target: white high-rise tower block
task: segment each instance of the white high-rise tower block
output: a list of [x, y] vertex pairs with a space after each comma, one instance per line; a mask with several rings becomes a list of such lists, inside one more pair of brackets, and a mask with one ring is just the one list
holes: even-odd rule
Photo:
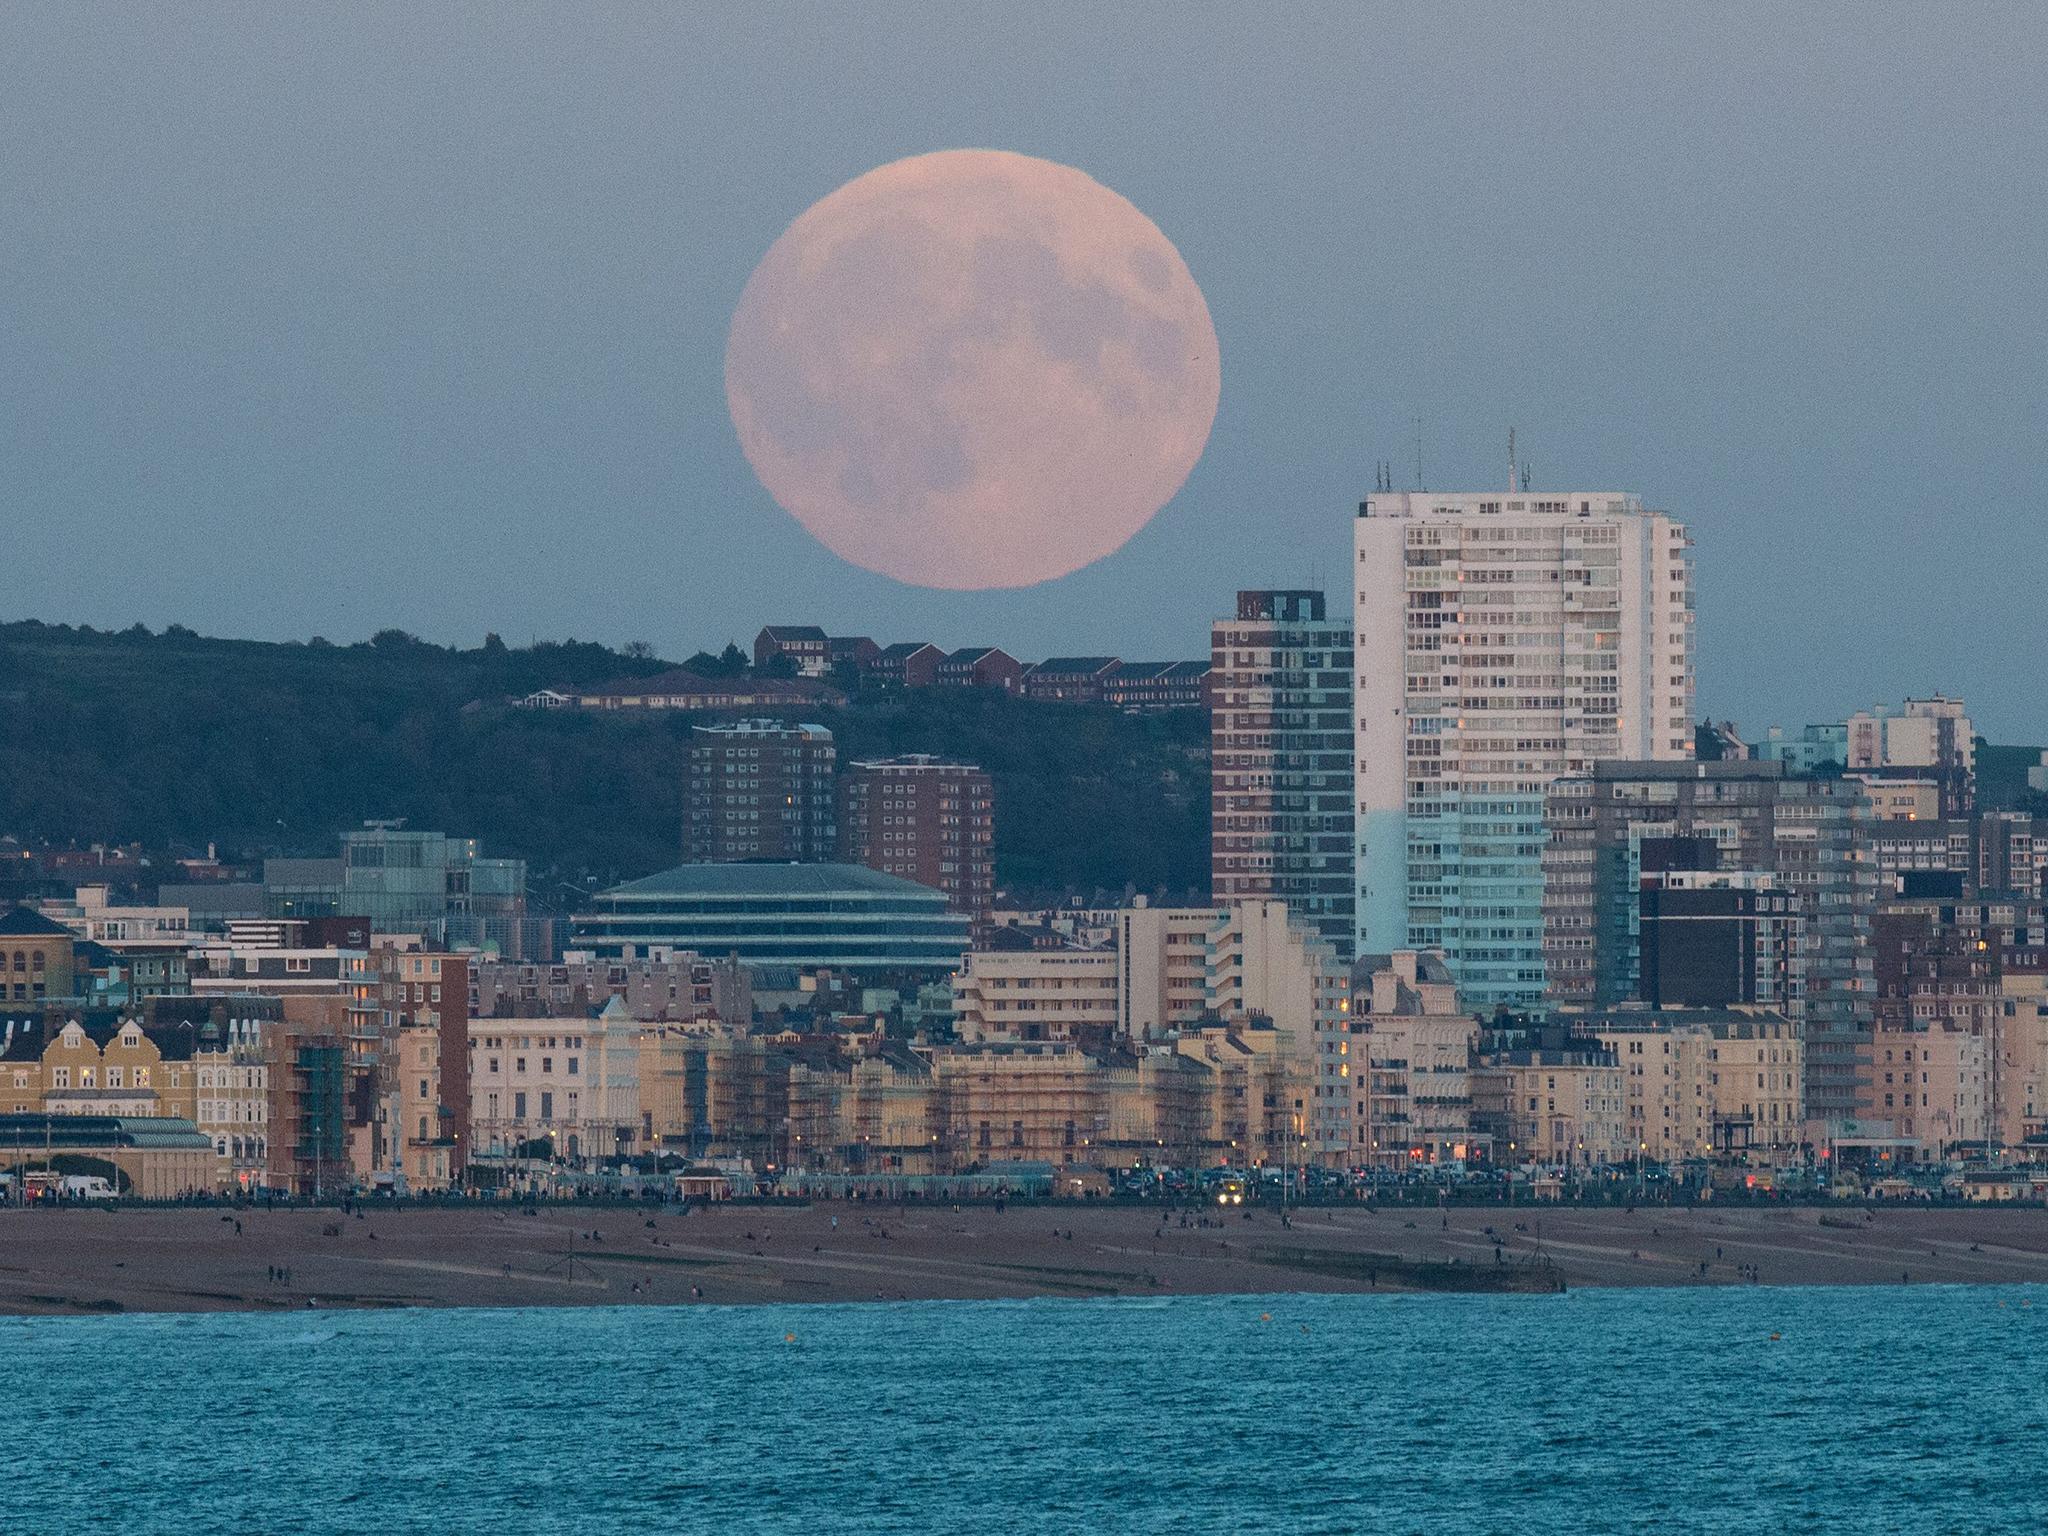
[[1532, 1002], [1542, 993], [1544, 796], [1551, 779], [1606, 759], [1684, 759], [1693, 755], [1693, 617], [1688, 536], [1683, 525], [1627, 494], [1510, 492], [1483, 494], [1377, 491], [1361, 504], [1356, 524], [1355, 696], [1359, 955], [1442, 949], [1469, 1006]]

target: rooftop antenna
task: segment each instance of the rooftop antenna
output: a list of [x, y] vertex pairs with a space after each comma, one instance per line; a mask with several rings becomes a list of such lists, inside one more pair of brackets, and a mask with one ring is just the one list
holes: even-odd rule
[[1523, 462], [1520, 473], [1521, 477], [1520, 489], [1525, 493], [1530, 489], [1532, 470], [1528, 463]]
[[1423, 481], [1422, 434], [1422, 419], [1418, 413], [1414, 420], [1415, 435], [1416, 470], [1415, 477], [1417, 492], [1425, 489]]
[[1516, 435], [1515, 430], [1511, 425], [1508, 436], [1508, 492], [1513, 495], [1518, 489], [1518, 474], [1516, 456]]

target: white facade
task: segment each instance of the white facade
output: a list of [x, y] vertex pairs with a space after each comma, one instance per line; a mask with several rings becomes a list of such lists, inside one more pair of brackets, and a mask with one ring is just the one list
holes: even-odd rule
[[269, 1069], [262, 1020], [229, 1018], [225, 1038], [195, 1054], [195, 1122], [199, 1131], [212, 1139], [235, 1184], [245, 1188], [262, 1185], [268, 1157]]
[[1693, 652], [1690, 544], [1683, 525], [1625, 493], [1374, 493], [1356, 519], [1356, 768], [1358, 791], [1358, 953], [1442, 950], [1469, 1006], [1532, 1002], [1542, 991], [1543, 795], [1552, 779], [1605, 759], [1683, 759], [1692, 756]]
[[103, 885], [79, 886], [72, 900], [46, 899], [36, 905], [40, 914], [69, 928], [77, 937], [95, 942], [117, 952], [157, 949], [185, 944], [188, 940], [190, 923], [189, 909], [181, 906], [149, 906], [113, 904], [108, 887]]
[[597, 1018], [471, 1019], [469, 1029], [472, 1139], [483, 1153], [510, 1152], [523, 1143], [546, 1139], [554, 1143], [554, 1155], [573, 1161], [586, 1161], [630, 1150], [640, 1131], [638, 1025], [615, 999]]
[[1957, 764], [1966, 771], [1974, 768], [1974, 729], [1961, 700], [1938, 695], [1931, 698], [1907, 700], [1902, 708], [1879, 706], [1851, 715], [1845, 723], [1848, 767], [1853, 770], [1881, 768], [1935, 768]]
[[986, 951], [969, 952], [954, 979], [954, 1025], [961, 1040], [974, 1044], [1047, 1041], [1067, 1042], [1092, 1029], [1105, 1038], [1117, 1032], [1120, 956], [1112, 950]]

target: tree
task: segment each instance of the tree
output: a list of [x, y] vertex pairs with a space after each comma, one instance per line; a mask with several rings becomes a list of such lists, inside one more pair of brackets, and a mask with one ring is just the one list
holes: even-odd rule
[[749, 664], [748, 657], [735, 642], [729, 642], [720, 655], [718, 663], [720, 671], [717, 675], [726, 676], [738, 676], [745, 672]]
[[621, 653], [629, 659], [638, 660], [653, 660], [655, 653], [652, 644], [645, 640], [635, 640], [627, 641]]

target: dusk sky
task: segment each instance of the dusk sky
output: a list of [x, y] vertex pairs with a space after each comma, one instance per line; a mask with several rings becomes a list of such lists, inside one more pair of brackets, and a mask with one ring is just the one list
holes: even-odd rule
[[[2048, 13], [2037, 6], [1337, 7], [1246, 17], [1231, 7], [849, 7], [10, 7], [0, 57], [0, 615], [113, 626], [180, 622], [206, 633], [353, 640], [394, 625], [438, 641], [646, 638], [673, 657], [787, 621], [876, 636], [1157, 659], [1199, 655], [1239, 585], [1328, 585], [1348, 603], [1350, 516], [1382, 459], [1413, 483], [1418, 417], [1425, 484], [1454, 491], [1503, 485], [1510, 424], [1539, 489], [1631, 490], [1690, 523], [1696, 540], [1700, 709], [1760, 730], [1937, 689], [1963, 693], [1993, 740], [2048, 739], [2041, 667], [2048, 344], [2038, 321], [2048, 246]], [[725, 407], [723, 352], [740, 291], [767, 248], [811, 203], [885, 161], [955, 146], [1009, 149], [1074, 166], [1137, 205], [1178, 248], [1208, 304], [1222, 352], [1221, 399], [1206, 453], [1177, 497], [1117, 555], [1045, 586], [988, 593], [910, 588], [842, 562], [776, 506], [750, 470]]]

